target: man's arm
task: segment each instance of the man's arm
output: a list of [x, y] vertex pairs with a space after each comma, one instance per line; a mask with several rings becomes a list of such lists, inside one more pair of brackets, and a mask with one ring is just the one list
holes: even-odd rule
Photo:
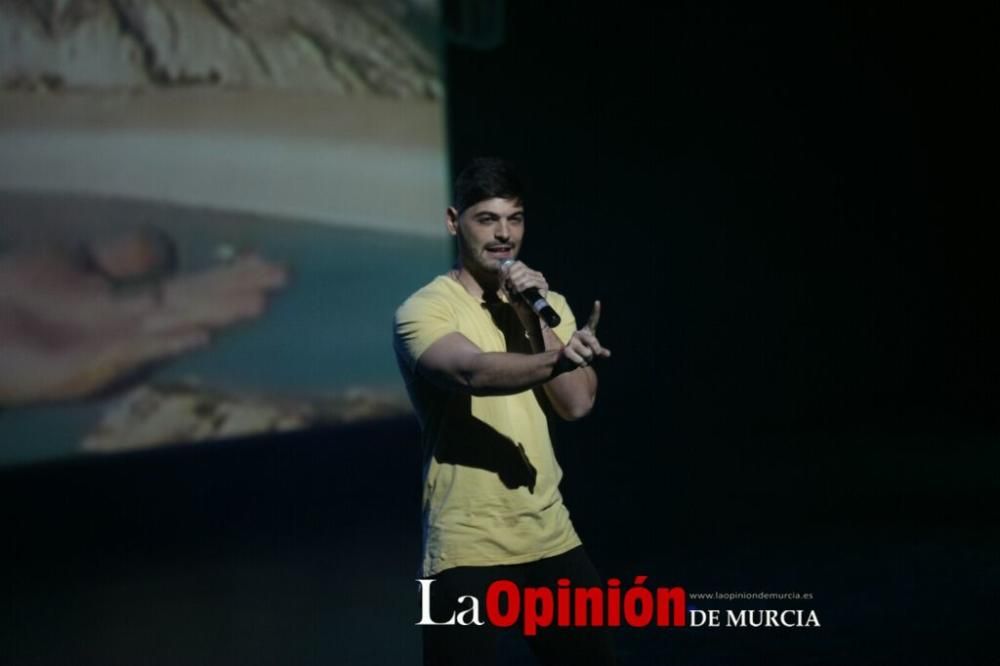
[[511, 395], [545, 384], [576, 367], [563, 352], [562, 347], [531, 354], [500, 352], [484, 352], [461, 333], [453, 332], [443, 336], [428, 347], [417, 361], [417, 371], [437, 386], [450, 390], [456, 390], [478, 396]]
[[535, 353], [484, 352], [461, 333], [453, 332], [445, 335], [430, 345], [417, 361], [417, 371], [439, 387], [479, 396], [510, 395], [542, 385], [557, 415], [569, 421], [581, 418], [592, 410], [597, 390], [597, 375], [589, 365], [596, 359], [610, 356], [610, 351], [601, 347], [593, 332], [600, 314], [600, 304], [595, 302], [595, 309], [586, 327], [577, 331], [566, 346], [551, 329], [536, 326], [530, 335]]
[[562, 374], [545, 383], [543, 387], [553, 408], [560, 417], [566, 420], [577, 420], [587, 415], [593, 407], [596, 397], [598, 382], [596, 373], [590, 365], [593, 361], [610, 356], [610, 351], [601, 346], [594, 333], [600, 316], [600, 302], [595, 302], [593, 311], [586, 326], [576, 331], [565, 346], [551, 328], [539, 323], [529, 334], [533, 347], [545, 353], [558, 350], [572, 365], [573, 370]]
[[[527, 333], [533, 350], [537, 353], [559, 352], [573, 371], [559, 374], [544, 384], [544, 389], [556, 413], [565, 420], [575, 420], [587, 415], [593, 407], [597, 390], [597, 375], [589, 365], [598, 359], [610, 357], [610, 351], [602, 347], [596, 336], [596, 331], [601, 311], [600, 301], [595, 301], [593, 309], [586, 325], [573, 333], [565, 345], [555, 331], [544, 325], [523, 299], [514, 296], [509, 299]], [[542, 274], [527, 267], [521, 262], [515, 262], [506, 268], [503, 287], [506, 292], [524, 293], [528, 288], [536, 288], [543, 297], [548, 294], [548, 284]]]

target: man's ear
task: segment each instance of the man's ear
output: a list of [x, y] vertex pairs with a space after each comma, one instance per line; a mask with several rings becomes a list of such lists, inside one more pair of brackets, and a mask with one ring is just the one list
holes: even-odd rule
[[456, 208], [452, 206], [447, 208], [446, 213], [446, 226], [450, 235], [454, 236], [458, 236], [458, 222], [459, 214]]

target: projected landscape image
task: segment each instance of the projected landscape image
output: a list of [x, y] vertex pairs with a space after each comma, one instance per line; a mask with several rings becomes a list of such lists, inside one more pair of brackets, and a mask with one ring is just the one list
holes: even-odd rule
[[396, 415], [409, 409], [388, 348], [392, 311], [416, 283], [430, 279], [449, 260], [440, 223], [446, 200], [443, 107], [434, 3], [302, 0], [280, 3], [67, 1], [54, 3], [1, 1], [0, 6], [0, 326], [0, 464], [28, 463], [90, 452], [115, 452], [268, 433]]

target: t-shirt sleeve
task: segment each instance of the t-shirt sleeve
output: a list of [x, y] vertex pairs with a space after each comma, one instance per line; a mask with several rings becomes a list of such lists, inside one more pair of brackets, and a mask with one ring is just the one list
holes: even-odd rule
[[556, 311], [559, 315], [561, 319], [560, 323], [554, 330], [557, 336], [566, 345], [577, 329], [576, 320], [565, 298], [560, 294], [550, 291], [546, 297], [549, 303]]
[[394, 322], [394, 345], [397, 355], [411, 370], [415, 369], [416, 364], [420, 357], [432, 344], [445, 335], [458, 330], [457, 318], [451, 306], [446, 300], [428, 295], [415, 294], [396, 310]]

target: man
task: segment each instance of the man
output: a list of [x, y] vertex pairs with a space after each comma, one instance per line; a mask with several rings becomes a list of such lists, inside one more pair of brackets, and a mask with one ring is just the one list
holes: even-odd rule
[[[557, 580], [568, 577], [574, 587], [602, 584], [574, 529], [558, 489], [561, 474], [548, 433], [546, 411], [570, 420], [584, 417], [594, 405], [598, 378], [591, 364], [610, 355], [595, 336], [601, 306], [597, 301], [588, 324], [579, 330], [563, 296], [549, 290], [544, 275], [517, 260], [524, 234], [525, 221], [523, 188], [509, 165], [499, 159], [481, 158], [472, 162], [456, 179], [454, 205], [446, 210], [446, 229], [457, 240], [458, 268], [437, 278], [411, 296], [396, 312], [394, 343], [400, 367], [422, 426], [424, 458], [422, 578], [435, 578], [431, 588], [432, 617], [441, 622], [465, 607], [456, 601], [467, 594], [483, 601], [490, 581], [512, 579], [517, 585], [556, 588]], [[489, 664], [494, 658], [498, 634], [488, 623], [482, 626], [424, 626], [424, 664]], [[610, 636], [602, 630], [549, 627], [528, 640], [533, 651], [543, 664], [613, 663]], [[520, 295], [535, 288], [562, 317], [555, 329], [544, 324]]]

